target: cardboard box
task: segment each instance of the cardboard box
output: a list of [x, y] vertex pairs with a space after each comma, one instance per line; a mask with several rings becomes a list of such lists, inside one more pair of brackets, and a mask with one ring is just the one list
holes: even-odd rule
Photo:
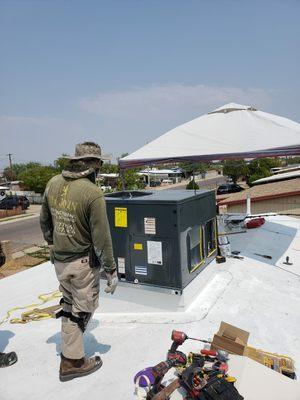
[[216, 350], [224, 350], [231, 354], [233, 354], [245, 356], [265, 366], [283, 374], [295, 380], [294, 360], [287, 356], [281, 355], [274, 353], [267, 352], [263, 350], [248, 346], [247, 345], [249, 334], [248, 332], [222, 321], [218, 332], [214, 335], [213, 340], [211, 345], [211, 349]]
[[220, 325], [219, 331], [214, 336], [211, 346], [212, 349], [218, 350], [224, 350], [231, 354], [244, 355], [246, 351], [249, 336], [249, 332], [248, 332], [222, 321]]

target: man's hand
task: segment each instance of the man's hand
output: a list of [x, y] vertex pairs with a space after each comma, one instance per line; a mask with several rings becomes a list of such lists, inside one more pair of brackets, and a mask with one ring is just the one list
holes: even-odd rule
[[49, 251], [49, 255], [50, 261], [53, 265], [54, 263], [54, 248], [53, 244], [49, 244], [48, 242]]
[[107, 281], [107, 287], [105, 288], [105, 292], [113, 294], [116, 288], [118, 283], [118, 279], [117, 270], [115, 269], [114, 271], [110, 272], [104, 272], [106, 273]]
[[0, 252], [0, 267], [4, 265], [6, 260], [6, 258], [4, 254], [5, 253]]
[[0, 267], [4, 265], [6, 261], [6, 258], [4, 252], [2, 251], [1, 242], [0, 244]]

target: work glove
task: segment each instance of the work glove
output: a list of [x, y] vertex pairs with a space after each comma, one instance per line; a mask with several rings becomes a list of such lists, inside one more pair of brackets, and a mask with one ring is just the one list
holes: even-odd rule
[[114, 271], [110, 272], [105, 272], [107, 279], [107, 285], [104, 292], [113, 294], [116, 288], [118, 283], [118, 279], [117, 270], [115, 269]]

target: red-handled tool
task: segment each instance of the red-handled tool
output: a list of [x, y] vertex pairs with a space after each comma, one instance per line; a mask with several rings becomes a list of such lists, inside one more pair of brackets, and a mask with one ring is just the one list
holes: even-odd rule
[[200, 352], [203, 356], [207, 356], [215, 358], [217, 358], [220, 362], [225, 363], [228, 361], [228, 354], [226, 351], [220, 350], [215, 351], [215, 350], [202, 349]]
[[201, 352], [201, 354], [206, 356], [217, 357], [217, 352], [213, 350], [202, 349]]
[[179, 346], [183, 344], [187, 339], [191, 340], [198, 341], [205, 343], [209, 343], [210, 344], [212, 342], [205, 340], [196, 338], [188, 337], [184, 332], [173, 330], [172, 332], [171, 339], [173, 342], [170, 350], [172, 351], [176, 351], [178, 347]]

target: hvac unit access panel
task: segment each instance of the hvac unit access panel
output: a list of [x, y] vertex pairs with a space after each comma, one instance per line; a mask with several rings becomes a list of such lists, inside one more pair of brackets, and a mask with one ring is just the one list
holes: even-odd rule
[[216, 255], [216, 217], [215, 196], [214, 192], [204, 191], [197, 191], [197, 195], [192, 191], [169, 190], [152, 192], [145, 191], [133, 192], [120, 192], [106, 195], [107, 213], [110, 225], [115, 260], [117, 264], [119, 277], [128, 282], [133, 282], [180, 290], [184, 288], [210, 261]]

